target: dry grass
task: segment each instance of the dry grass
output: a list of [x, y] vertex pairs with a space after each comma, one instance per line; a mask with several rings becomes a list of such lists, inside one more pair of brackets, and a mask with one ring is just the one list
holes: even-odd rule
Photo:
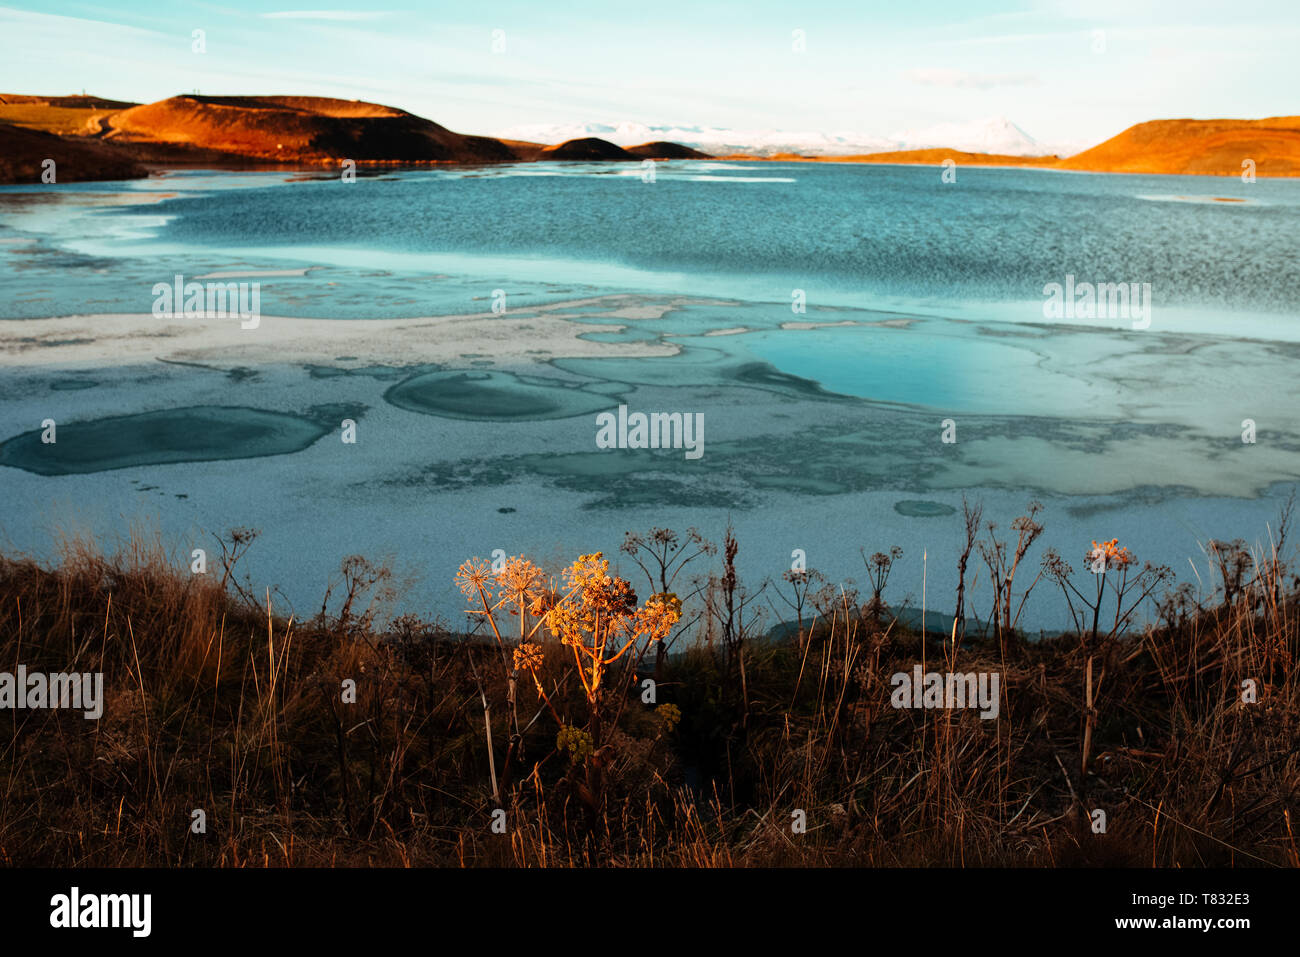
[[0, 104], [0, 123], [7, 123], [16, 126], [68, 136], [85, 135], [99, 131], [99, 121], [115, 112], [116, 108], [50, 106], [43, 104]]
[[[1085, 642], [1077, 634], [1043, 642], [921, 639], [877, 608], [827, 605], [803, 640], [762, 643], [731, 621], [693, 618], [701, 640], [682, 654], [657, 660], [658, 708], [642, 704], [636, 671], [610, 669], [598, 755], [576, 755], [557, 747], [558, 724], [586, 713], [589, 694], [572, 676], [572, 649], [538, 635], [544, 660], [536, 672], [554, 707], [538, 701], [530, 678], [520, 682], [513, 702], [497, 644], [405, 616], [380, 629], [367, 602], [385, 577], [354, 561], [342, 596], [312, 622], [288, 621], [230, 574], [189, 575], [188, 560], [137, 539], [113, 556], [74, 542], [54, 567], [0, 558], [0, 670], [104, 672], [106, 705], [99, 722], [67, 710], [0, 711], [0, 860], [18, 866], [570, 866], [965, 865], [1300, 866], [1296, 835], [1300, 780], [1300, 706], [1296, 590], [1276, 561], [1211, 608], [1171, 599], [1160, 626]], [[975, 711], [894, 709], [888, 677], [924, 659], [929, 669], [1001, 673], [1001, 717], [983, 721]], [[486, 701], [497, 773], [509, 749], [513, 760], [495, 801], [484, 727]], [[717, 589], [737, 586], [724, 575], [710, 584], [709, 608], [736, 608]], [[599, 762], [602, 791], [584, 795], [589, 760]], [[1257, 681], [1259, 703], [1241, 703], [1244, 680]], [[1107, 813], [1104, 835], [1089, 827], [1092, 809]], [[190, 829], [194, 809], [206, 811], [206, 834]], [[791, 831], [794, 811], [806, 812], [806, 833]], [[356, 703], [343, 701], [344, 679], [356, 681]], [[495, 808], [505, 810], [505, 834], [492, 829]]]

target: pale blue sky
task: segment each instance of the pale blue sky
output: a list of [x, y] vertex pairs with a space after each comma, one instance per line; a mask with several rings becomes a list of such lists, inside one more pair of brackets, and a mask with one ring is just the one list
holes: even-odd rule
[[[1042, 141], [1099, 141], [1138, 121], [1171, 117], [1252, 117], [1300, 113], [1300, 7], [1296, 0], [1263, 2], [1022, 0], [791, 3], [700, 0], [410, 3], [375, 0], [376, 8], [303, 0], [301, 5], [139, 0], [121, 4], [54, 1], [0, 9], [0, 92], [55, 94], [85, 91], [113, 98], [148, 101], [196, 89], [209, 94], [296, 93], [372, 100], [403, 108], [463, 132], [492, 134], [523, 123], [612, 123], [888, 133], [1003, 114]], [[191, 52], [192, 30], [206, 30], [206, 54]], [[792, 52], [792, 30], [806, 34], [806, 53]], [[492, 31], [504, 30], [505, 52], [492, 53]]]

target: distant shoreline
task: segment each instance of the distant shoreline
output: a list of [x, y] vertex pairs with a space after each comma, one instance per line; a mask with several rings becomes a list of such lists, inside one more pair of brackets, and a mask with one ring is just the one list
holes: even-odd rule
[[598, 137], [581, 137], [553, 145], [461, 133], [397, 108], [355, 100], [298, 96], [175, 96], [145, 105], [85, 96], [52, 97], [0, 94], [0, 183], [45, 183], [144, 178], [159, 170], [172, 168], [247, 169], [342, 169], [344, 176], [360, 170], [546, 162], [652, 162], [690, 159], [755, 162], [856, 163], [878, 165], [949, 165], [973, 168], [1012, 168], [1159, 175], [1239, 176], [1244, 180], [1300, 177], [1300, 115], [1248, 120], [1169, 119], [1138, 123], [1096, 146], [1070, 156], [1024, 156], [966, 151], [944, 147], [832, 156], [811, 156], [790, 152], [711, 155], [684, 144], [657, 140], [625, 148]]

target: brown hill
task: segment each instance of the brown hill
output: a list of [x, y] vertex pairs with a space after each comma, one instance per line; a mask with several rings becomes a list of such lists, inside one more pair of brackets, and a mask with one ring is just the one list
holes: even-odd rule
[[98, 132], [102, 118], [113, 112], [137, 105], [129, 102], [110, 100], [85, 95], [53, 97], [7, 94], [0, 94], [0, 123], [65, 135], [90, 135]]
[[501, 139], [500, 142], [506, 145], [514, 155], [517, 160], [524, 161], [531, 161], [536, 160], [541, 156], [542, 152], [548, 148], [546, 144], [508, 139]]
[[61, 108], [121, 109], [139, 105], [129, 101], [118, 101], [86, 95], [53, 96], [10, 94], [0, 94], [0, 105], [25, 105]]
[[560, 144], [544, 147], [536, 158], [542, 160], [580, 160], [584, 161], [635, 160], [641, 158], [605, 140], [593, 137], [585, 137], [566, 141]]
[[1092, 148], [1058, 163], [1060, 169], [1136, 173], [1223, 175], [1241, 175], [1245, 159], [1253, 159], [1259, 176], [1300, 176], [1300, 116], [1252, 120], [1157, 120], [1138, 124]]
[[460, 134], [401, 110], [377, 104], [316, 97], [265, 96], [251, 97], [222, 97], [186, 95], [134, 107], [109, 115], [104, 121], [104, 137], [115, 142], [183, 146], [278, 163], [322, 163], [348, 158], [360, 162], [490, 162], [514, 160], [513, 151], [495, 139]]
[[54, 159], [56, 182], [139, 178], [148, 175], [147, 170], [135, 160], [112, 147], [90, 139], [68, 138], [41, 131], [0, 124], [0, 183], [42, 183], [43, 160]]
[[1093, 148], [1064, 159], [1055, 156], [1030, 157], [968, 152], [946, 149], [925, 149], [842, 156], [806, 156], [789, 153], [760, 156], [733, 154], [722, 158], [796, 162], [841, 162], [938, 165], [948, 158], [963, 166], [997, 166], [1123, 173], [1219, 175], [1240, 176], [1244, 159], [1254, 160], [1257, 176], [1300, 176], [1300, 116], [1253, 120], [1158, 120], [1138, 124]]
[[627, 147], [625, 151], [637, 157], [661, 160], [684, 159], [712, 159], [710, 155], [680, 144], [664, 141], [654, 141], [643, 144]]

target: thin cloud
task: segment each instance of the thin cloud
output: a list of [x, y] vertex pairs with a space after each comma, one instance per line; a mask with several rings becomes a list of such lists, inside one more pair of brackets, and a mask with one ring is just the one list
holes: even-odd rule
[[1013, 74], [982, 74], [942, 68], [912, 69], [904, 73], [905, 77], [917, 84], [952, 88], [985, 89], [1008, 86], [1029, 86], [1038, 84], [1039, 78], [1034, 74], [1025, 73]]
[[356, 21], [377, 19], [388, 16], [388, 12], [374, 11], [322, 10], [293, 10], [259, 14], [262, 18], [269, 19], [345, 21]]

